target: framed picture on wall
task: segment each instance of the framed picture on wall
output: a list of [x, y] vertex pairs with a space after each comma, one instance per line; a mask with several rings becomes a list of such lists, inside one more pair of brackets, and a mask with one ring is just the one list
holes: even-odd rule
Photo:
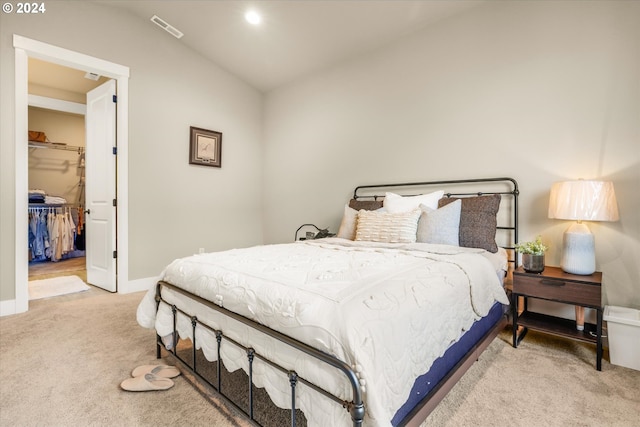
[[189, 163], [192, 164], [216, 167], [221, 167], [221, 153], [222, 133], [210, 130], [194, 127], [190, 127], [190, 148]]

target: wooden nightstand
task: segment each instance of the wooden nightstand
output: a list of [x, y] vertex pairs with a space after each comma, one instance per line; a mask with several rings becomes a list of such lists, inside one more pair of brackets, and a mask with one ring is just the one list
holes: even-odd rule
[[[540, 274], [526, 273], [521, 266], [514, 271], [511, 301], [513, 321], [513, 347], [517, 347], [529, 328], [569, 338], [596, 344], [596, 369], [601, 371], [602, 349], [602, 323], [603, 313], [601, 301], [601, 292], [602, 272], [596, 272], [591, 275], [583, 276], [566, 273], [557, 267], [546, 266], [544, 271]], [[583, 331], [577, 331], [575, 321], [528, 311], [528, 298], [535, 298], [591, 308], [597, 310], [597, 325], [586, 323]], [[518, 299], [521, 295], [524, 300], [523, 312], [518, 315]], [[518, 334], [518, 326], [523, 326], [522, 331]]]

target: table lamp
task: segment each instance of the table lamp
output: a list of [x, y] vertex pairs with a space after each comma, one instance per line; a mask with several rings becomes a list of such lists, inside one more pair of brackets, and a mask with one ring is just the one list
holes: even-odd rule
[[581, 221], [617, 221], [619, 217], [613, 183], [609, 182], [589, 180], [573, 180], [554, 183], [551, 188], [548, 214], [549, 218], [576, 220], [565, 232], [563, 236], [563, 250], [561, 260], [561, 268], [568, 273], [580, 275], [589, 275], [595, 272], [595, 250], [594, 237], [587, 226]]
[[[587, 226], [581, 221], [617, 221], [619, 217], [613, 183], [609, 182], [584, 180], [555, 182], [551, 189], [548, 214], [549, 218], [553, 218], [578, 221], [568, 228], [563, 235], [563, 250], [561, 260], [561, 269], [568, 273], [580, 275], [589, 275], [595, 272], [595, 250], [594, 237]], [[575, 306], [576, 330], [584, 331], [584, 306]]]

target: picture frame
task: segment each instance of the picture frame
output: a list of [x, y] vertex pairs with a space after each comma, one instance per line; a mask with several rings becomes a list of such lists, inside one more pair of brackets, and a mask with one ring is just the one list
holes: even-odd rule
[[190, 139], [189, 162], [191, 164], [221, 168], [221, 155], [222, 133], [206, 129], [190, 126]]

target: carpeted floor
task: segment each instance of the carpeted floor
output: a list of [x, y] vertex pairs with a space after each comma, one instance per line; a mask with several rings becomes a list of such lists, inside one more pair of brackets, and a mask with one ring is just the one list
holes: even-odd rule
[[[31, 302], [27, 313], [0, 318], [0, 425], [21, 427], [38, 426], [208, 426], [225, 427], [250, 425], [220, 401], [213, 405], [182, 376], [175, 379], [175, 386], [168, 391], [136, 393], [122, 391], [119, 385], [137, 365], [155, 362], [155, 332], [139, 327], [134, 314], [143, 293], [125, 295], [113, 294], [93, 288], [85, 292]], [[460, 426], [599, 426], [630, 427], [640, 425], [640, 372], [612, 365], [604, 360], [602, 373], [595, 370], [595, 350], [593, 345], [566, 340], [531, 331], [517, 349], [511, 348], [509, 332], [505, 330], [493, 343], [421, 427]]]
[[577, 426], [640, 427], [640, 371], [612, 365], [606, 360], [602, 360], [602, 371], [595, 370], [595, 345], [556, 337], [530, 330], [516, 350], [511, 345], [511, 332], [506, 330], [499, 335], [451, 392], [420, 427], [504, 426], [517, 427], [543, 426], [556, 427]]
[[171, 426], [179, 425], [200, 426], [241, 426], [247, 423], [234, 421], [234, 416], [210, 404], [182, 377], [176, 378], [174, 387], [166, 391], [135, 393], [122, 391], [119, 385], [136, 366], [155, 362], [154, 331], [138, 327], [134, 312], [142, 297], [141, 293], [125, 295], [113, 294], [94, 288], [85, 292], [31, 302], [27, 313], [0, 318], [0, 425], [17, 427], [40, 426]]

